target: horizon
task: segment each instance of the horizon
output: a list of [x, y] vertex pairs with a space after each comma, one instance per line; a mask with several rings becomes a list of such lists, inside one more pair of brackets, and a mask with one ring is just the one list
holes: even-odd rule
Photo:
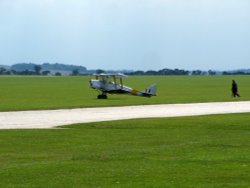
[[224, 0], [193, 0], [189, 1], [183, 0], [170, 1], [158, 0], [127, 0], [123, 1], [109, 0], [74, 0], [70, 1], [62, 0], [43, 0], [39, 1], [29, 0], [0, 0], [0, 33], [1, 49], [0, 64], [11, 65], [21, 62], [34, 62], [39, 65], [45, 62], [59, 62], [63, 64], [69, 64], [85, 66], [89, 69], [106, 69], [121, 70], [125, 69], [142, 70], [159, 70], [165, 68], [191, 70], [234, 70], [250, 68], [250, 32], [250, 0], [234, 0], [230, 1]]
[[27, 62], [29, 63], [23, 62], [21, 63], [17, 63], [10, 65], [8, 65], [0, 64], [0, 66], [6, 66], [11, 67], [15, 65], [22, 64], [30, 64], [41, 65], [48, 64], [53, 65], [58, 64], [70, 66], [80, 66], [86, 68], [86, 70], [91, 71], [100, 69], [101, 70], [108, 71], [145, 71], [143, 72], [150, 71], [157, 71], [165, 69], [175, 70], [176, 69], [178, 70], [193, 71], [199, 70], [203, 72], [212, 71], [220, 72], [227, 71], [237, 71], [246, 70], [250, 70], [250, 68], [245, 68], [227, 69], [220, 70], [216, 69], [207, 69], [209, 70], [201, 69], [190, 69], [174, 68], [170, 68], [166, 67], [161, 69], [148, 69], [144, 70], [140, 69], [101, 69], [100, 68], [94, 69], [90, 69], [87, 67], [83, 65], [68, 64], [58, 63], [59, 62], [52, 63], [48, 62], [40, 63]]

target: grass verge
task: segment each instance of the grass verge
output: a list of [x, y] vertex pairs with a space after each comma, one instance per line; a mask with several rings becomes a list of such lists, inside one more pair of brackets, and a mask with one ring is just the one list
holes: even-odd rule
[[[1, 88], [0, 97], [0, 111], [26, 110], [47, 109], [56, 109], [69, 108], [88, 107], [115, 106], [157, 104], [180, 103], [208, 102], [250, 100], [250, 89], [249, 85], [250, 81], [250, 76], [232, 76], [132, 76], [124, 80], [124, 84], [139, 90], [143, 90], [149, 85], [153, 83], [157, 84], [158, 89], [156, 97], [147, 98], [123, 95], [109, 95], [108, 100], [96, 100], [98, 93], [89, 87], [89, 79], [92, 78], [87, 76], [71, 77], [11, 77], [0, 77], [0, 84]], [[233, 98], [231, 95], [231, 80], [234, 79], [238, 82], [239, 88], [239, 92], [242, 97], [238, 98]]]
[[250, 187], [250, 113], [246, 114], [236, 114], [173, 118], [153, 119], [146, 119], [106, 122], [99, 123], [79, 124], [56, 129], [40, 130], [0, 130], [0, 187], [99, 187], [103, 188], [122, 187], [141, 187], [145, 188], [160, 187]]

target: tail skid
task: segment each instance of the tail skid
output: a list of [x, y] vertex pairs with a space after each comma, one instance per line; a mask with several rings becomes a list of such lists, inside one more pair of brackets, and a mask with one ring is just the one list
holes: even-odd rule
[[147, 89], [146, 87], [145, 91], [140, 92], [145, 96], [149, 97], [154, 96], [156, 96], [156, 93], [157, 89], [156, 84], [154, 84], [150, 85]]

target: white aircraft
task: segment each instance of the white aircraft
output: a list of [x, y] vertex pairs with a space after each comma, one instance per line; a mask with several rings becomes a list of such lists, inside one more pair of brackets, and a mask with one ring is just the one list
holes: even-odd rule
[[[110, 94], [125, 94], [137, 96], [147, 97], [156, 96], [156, 85], [154, 84], [145, 89], [145, 91], [138, 91], [127, 86], [123, 85], [123, 78], [128, 77], [125, 75], [120, 73], [116, 74], [107, 74], [101, 73], [103, 74], [94, 74], [95, 78], [90, 80], [90, 87], [99, 91], [101, 93], [96, 97], [99, 99], [107, 99], [107, 93]], [[111, 80], [112, 78], [113, 80], [113, 81]]]

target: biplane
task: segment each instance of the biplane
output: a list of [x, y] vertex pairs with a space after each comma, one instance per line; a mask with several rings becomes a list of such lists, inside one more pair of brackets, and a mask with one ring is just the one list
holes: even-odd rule
[[103, 74], [93, 74], [94, 77], [95, 75], [95, 79], [91, 79], [90, 82], [90, 87], [99, 91], [99, 95], [96, 97], [99, 99], [107, 99], [107, 94], [125, 94], [129, 95], [147, 97], [156, 96], [156, 90], [157, 88], [155, 84], [152, 85], [147, 88], [143, 91], [138, 91], [134, 89], [127, 86], [123, 85], [123, 78], [125, 78], [128, 76], [120, 73], [114, 74], [107, 74], [101, 73]]

